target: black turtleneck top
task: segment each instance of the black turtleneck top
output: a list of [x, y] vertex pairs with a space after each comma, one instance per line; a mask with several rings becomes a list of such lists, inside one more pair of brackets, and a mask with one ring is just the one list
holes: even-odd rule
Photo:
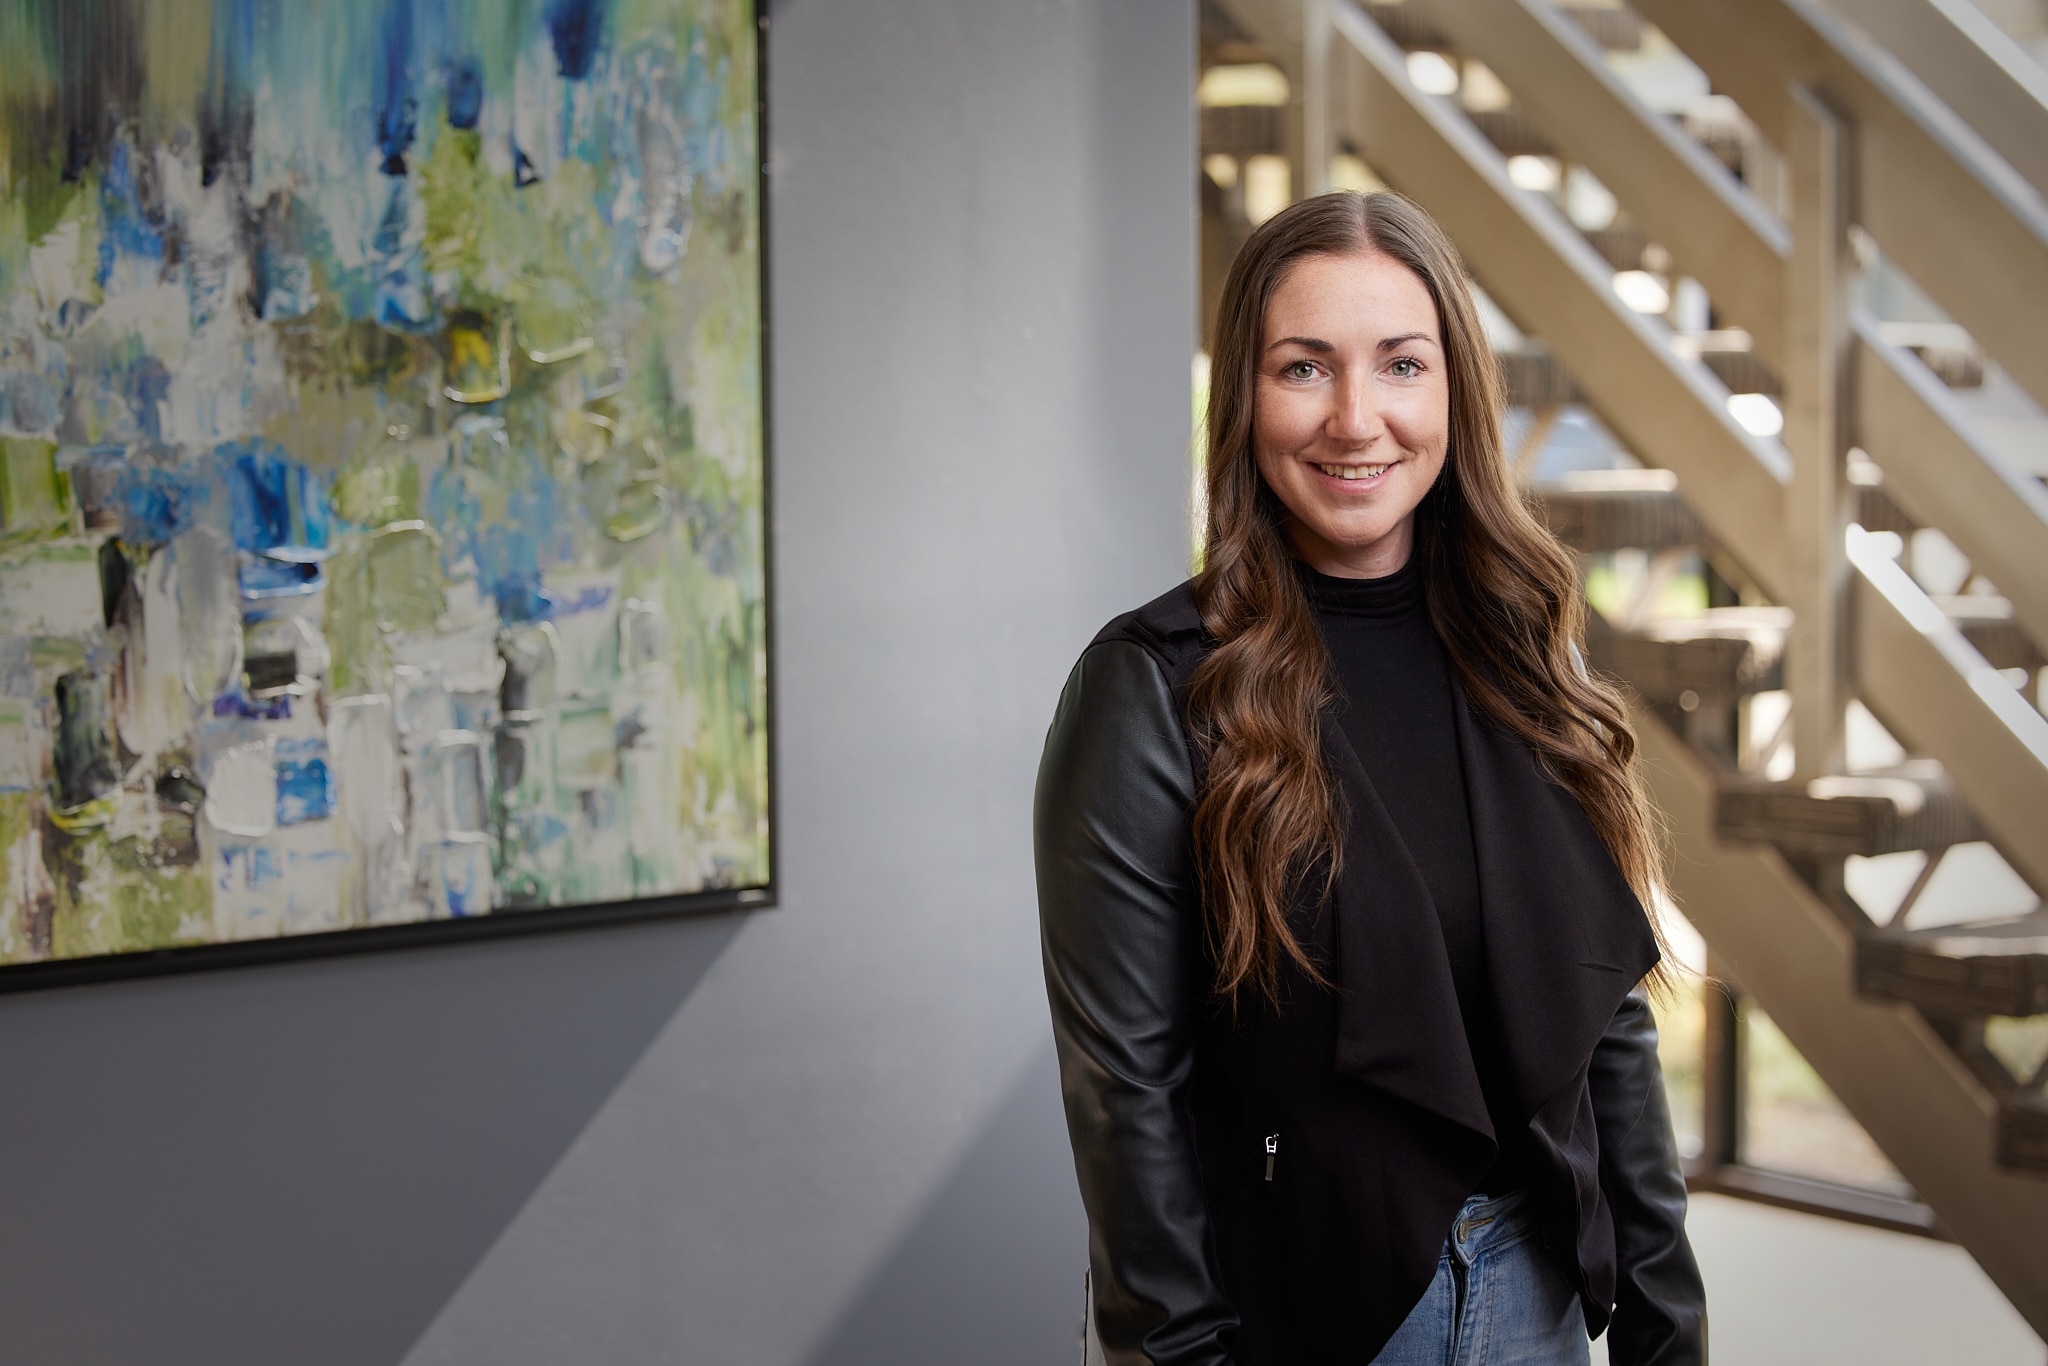
[[1526, 1126], [1507, 1117], [1501, 1034], [1488, 975], [1477, 866], [1455, 719], [1450, 662], [1432, 623], [1419, 561], [1413, 558], [1400, 571], [1378, 579], [1337, 578], [1301, 566], [1301, 577], [1331, 657], [1342, 729], [1414, 861], [1436, 908], [1474, 1062], [1503, 1151], [1479, 1189], [1499, 1195], [1522, 1184], [1519, 1134]]

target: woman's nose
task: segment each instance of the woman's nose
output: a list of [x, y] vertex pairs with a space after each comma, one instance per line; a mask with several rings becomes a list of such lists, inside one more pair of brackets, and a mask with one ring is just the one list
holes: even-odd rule
[[1365, 444], [1378, 434], [1383, 425], [1369, 382], [1348, 380], [1334, 388], [1335, 406], [1327, 424], [1327, 430], [1332, 438], [1352, 444]]

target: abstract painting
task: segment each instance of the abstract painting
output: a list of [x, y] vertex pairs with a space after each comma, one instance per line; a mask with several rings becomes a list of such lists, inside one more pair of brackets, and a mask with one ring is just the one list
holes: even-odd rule
[[0, 0], [0, 965], [49, 962], [342, 931], [761, 889], [770, 879], [757, 25], [746, 0]]

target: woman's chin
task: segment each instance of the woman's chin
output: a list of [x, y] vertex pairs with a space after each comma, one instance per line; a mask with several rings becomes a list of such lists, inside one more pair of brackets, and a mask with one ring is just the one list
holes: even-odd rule
[[1312, 568], [1339, 577], [1375, 577], [1395, 572], [1405, 564], [1412, 544], [1412, 513], [1402, 517], [1318, 519], [1319, 524], [1296, 523], [1294, 540], [1299, 551]]

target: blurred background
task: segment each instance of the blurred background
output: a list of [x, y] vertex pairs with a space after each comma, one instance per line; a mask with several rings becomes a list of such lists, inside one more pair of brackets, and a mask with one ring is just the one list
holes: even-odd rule
[[1401, 189], [1437, 214], [1466, 254], [1507, 371], [1515, 473], [1584, 565], [1593, 663], [1629, 684], [1673, 846], [1674, 937], [1695, 974], [1659, 1017], [1722, 1361], [2028, 1363], [2048, 1357], [2048, 724], [2041, 712], [2048, 605], [2048, 8], [2038, 0], [1640, 0], [1636, 7], [1537, 0], [777, 0], [767, 27], [778, 908], [1, 998], [0, 1359], [30, 1363], [1037, 1363], [1076, 1359], [1085, 1246], [1042, 996], [1028, 834], [1036, 754], [1066, 670], [1102, 622], [1184, 578], [1201, 531], [1196, 485], [1209, 311], [1245, 234], [1292, 199], [1332, 187]]

